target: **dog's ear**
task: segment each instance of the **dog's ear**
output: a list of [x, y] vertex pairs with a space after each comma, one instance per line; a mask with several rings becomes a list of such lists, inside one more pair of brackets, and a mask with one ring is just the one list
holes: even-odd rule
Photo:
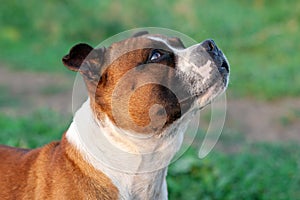
[[103, 62], [103, 56], [105, 52], [105, 48], [93, 49], [90, 45], [82, 43], [81, 43], [72, 47], [68, 54], [63, 57], [62, 60], [63, 64], [68, 68], [73, 71], [79, 72], [87, 78], [90, 79], [95, 79], [99, 78], [99, 73], [101, 66]]
[[135, 33], [131, 36], [133, 37], [137, 37], [148, 34], [150, 33], [147, 31], [140, 31]]
[[87, 44], [81, 43], [74, 46], [70, 49], [69, 54], [65, 55], [62, 59], [63, 64], [71, 70], [78, 72], [84, 60], [89, 54], [93, 49], [92, 47]]

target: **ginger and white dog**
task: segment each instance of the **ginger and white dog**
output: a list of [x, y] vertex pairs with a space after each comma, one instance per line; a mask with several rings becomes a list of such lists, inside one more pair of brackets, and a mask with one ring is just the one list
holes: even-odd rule
[[186, 48], [179, 38], [141, 32], [125, 40], [117, 42], [106, 48], [93, 48], [86, 44], [79, 44], [73, 47], [63, 59], [63, 63], [71, 70], [80, 72], [85, 82], [89, 98], [76, 113], [72, 123], [60, 142], [54, 142], [38, 149], [31, 150], [0, 146], [0, 199], [153, 199], [167, 199], [167, 189], [166, 184], [167, 166], [180, 147], [186, 126], [195, 111], [199, 110], [209, 103], [218, 95], [225, 91], [228, 85], [229, 65], [224, 55], [212, 40], [207, 40], [199, 44]]

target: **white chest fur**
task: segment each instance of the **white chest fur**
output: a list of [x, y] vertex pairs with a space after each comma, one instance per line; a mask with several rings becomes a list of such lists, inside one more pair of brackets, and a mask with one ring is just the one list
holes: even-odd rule
[[[165, 130], [161, 137], [149, 137], [145, 138], [139, 137], [135, 137], [127, 132], [119, 129], [107, 120], [105, 122], [99, 123], [96, 121], [91, 110], [88, 99], [76, 113], [73, 121], [66, 134], [68, 141], [76, 147], [81, 153], [86, 161], [98, 170], [106, 174], [112, 181], [119, 191], [119, 199], [167, 199], [167, 192], [166, 181], [167, 167], [173, 157], [179, 149], [182, 141], [187, 122], [183, 125], [181, 120], [175, 123]], [[187, 120], [189, 117], [185, 117]]]

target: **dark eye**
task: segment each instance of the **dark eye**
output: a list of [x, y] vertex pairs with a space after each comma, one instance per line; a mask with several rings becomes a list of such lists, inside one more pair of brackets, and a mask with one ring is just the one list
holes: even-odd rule
[[150, 54], [150, 59], [149, 60], [153, 62], [154, 62], [160, 59], [162, 55], [163, 54], [158, 51], [154, 51], [156, 50], [152, 51], [151, 56]]
[[174, 57], [174, 55], [170, 52], [160, 49], [153, 49], [149, 54], [146, 63], [159, 63], [164, 61], [171, 62], [173, 61]]

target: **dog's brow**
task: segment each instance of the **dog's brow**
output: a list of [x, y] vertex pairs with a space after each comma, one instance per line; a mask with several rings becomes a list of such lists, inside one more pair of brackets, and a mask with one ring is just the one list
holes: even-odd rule
[[183, 51], [185, 49], [177, 49], [171, 46], [171, 45], [168, 43], [169, 42], [164, 39], [159, 37], [152, 36], [148, 36], [147, 38], [152, 40], [164, 43], [165, 45], [175, 53]]

